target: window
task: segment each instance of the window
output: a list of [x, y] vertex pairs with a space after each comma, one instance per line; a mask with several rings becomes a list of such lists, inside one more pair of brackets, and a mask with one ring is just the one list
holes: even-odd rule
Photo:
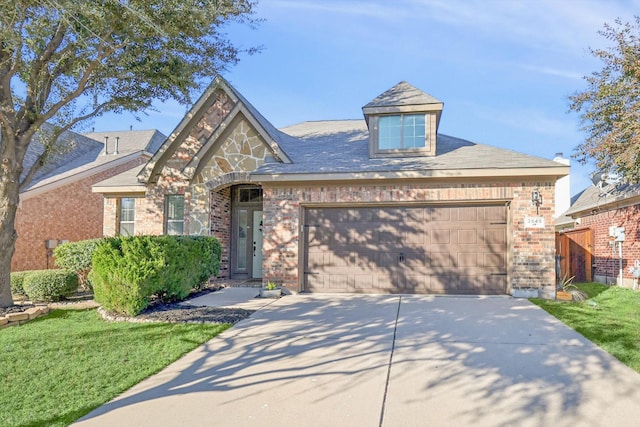
[[384, 150], [413, 149], [425, 147], [426, 135], [425, 114], [402, 114], [400, 115], [384, 115], [379, 117], [379, 133], [378, 150]]
[[262, 188], [246, 187], [238, 187], [237, 200], [238, 203], [262, 203]]
[[168, 195], [166, 199], [165, 228], [166, 234], [173, 235], [180, 235], [184, 234], [184, 195]]
[[134, 235], [135, 227], [135, 198], [120, 198], [119, 221], [119, 234], [126, 236]]

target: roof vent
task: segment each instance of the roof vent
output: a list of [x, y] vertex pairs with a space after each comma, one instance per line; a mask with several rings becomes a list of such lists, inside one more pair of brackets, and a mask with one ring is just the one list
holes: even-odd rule
[[108, 153], [108, 136], [105, 136], [104, 139], [105, 139], [104, 146], [104, 153], [102, 154], [107, 155]]

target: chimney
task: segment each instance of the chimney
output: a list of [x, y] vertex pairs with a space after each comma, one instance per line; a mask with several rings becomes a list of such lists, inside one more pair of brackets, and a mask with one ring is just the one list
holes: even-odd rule
[[104, 153], [102, 154], [107, 155], [108, 153], [108, 138], [110, 137], [106, 136], [103, 138], [105, 139], [104, 146]]
[[116, 155], [120, 154], [119, 153], [118, 149], [119, 145], [119, 136], [116, 136], [115, 139], [115, 150], [113, 154]]
[[133, 127], [131, 124], [130, 126], [130, 130], [131, 132]]
[[[554, 217], [557, 218], [569, 209], [571, 201], [570, 174], [557, 180], [555, 186], [555, 206]], [[563, 157], [563, 152], [557, 152], [553, 160], [566, 166], [570, 166], [570, 160]]]

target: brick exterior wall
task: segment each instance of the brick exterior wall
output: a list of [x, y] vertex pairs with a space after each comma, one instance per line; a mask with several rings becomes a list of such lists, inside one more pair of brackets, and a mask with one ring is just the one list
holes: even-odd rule
[[53, 258], [47, 256], [45, 241], [51, 239], [76, 241], [100, 237], [103, 233], [103, 195], [96, 193], [92, 193], [91, 188], [94, 184], [142, 164], [147, 160], [143, 156], [93, 175], [65, 185], [57, 187], [38, 195], [21, 200], [16, 217], [16, 229], [18, 236], [16, 243], [16, 250], [12, 259], [12, 271], [20, 271], [38, 269], [54, 268]]
[[227, 187], [220, 190], [211, 192], [211, 203], [210, 208], [211, 226], [210, 235], [214, 236], [220, 241], [222, 248], [222, 252], [220, 269], [218, 277], [223, 278], [229, 278], [229, 269], [230, 255], [232, 210], [231, 209], [231, 187]]
[[609, 235], [609, 226], [625, 227], [625, 241], [622, 245], [623, 251], [623, 285], [632, 286], [633, 276], [628, 271], [629, 267], [634, 265], [634, 260], [640, 260], [640, 205], [632, 206], [598, 213], [580, 218], [580, 228], [590, 228], [593, 233], [594, 246], [593, 250], [594, 264], [594, 281], [610, 284], [619, 284], [619, 255], [617, 243], [613, 248], [611, 244], [612, 239]]
[[[459, 183], [338, 186], [298, 187], [264, 186], [264, 204], [263, 281], [271, 280], [281, 283], [292, 291], [300, 290], [301, 280], [298, 267], [300, 262], [299, 239], [301, 227], [300, 216], [305, 204], [336, 206], [365, 202], [398, 204], [418, 202], [447, 202], [458, 203], [493, 200], [505, 200], [510, 202], [509, 280], [509, 286], [540, 288], [546, 297], [554, 298], [555, 288], [555, 256], [553, 211], [554, 203], [554, 182], [529, 181], [517, 183], [493, 183], [479, 184]], [[525, 218], [529, 216], [542, 216], [545, 221], [545, 228], [525, 228]], [[544, 202], [537, 214], [535, 206], [531, 202], [531, 192], [537, 188], [542, 194]]]

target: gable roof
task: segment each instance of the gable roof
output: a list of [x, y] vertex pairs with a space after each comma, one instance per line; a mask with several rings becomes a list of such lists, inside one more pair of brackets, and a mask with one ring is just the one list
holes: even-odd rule
[[602, 189], [596, 187], [592, 185], [583, 190], [565, 213], [563, 214], [575, 218], [603, 210], [607, 210], [636, 204], [640, 203], [640, 184], [630, 185], [632, 184], [623, 184], [616, 186], [611, 185]]
[[404, 81], [402, 81], [376, 97], [362, 108], [365, 119], [369, 124], [369, 116], [373, 115], [405, 113], [412, 113], [435, 112], [436, 118], [436, 131], [439, 126], [440, 119], [444, 105], [444, 103], [427, 93]]
[[240, 113], [249, 120], [268, 145], [276, 158], [284, 162], [292, 161], [280, 146], [281, 140], [286, 138], [236, 90], [222, 76], [217, 76], [163, 144], [159, 148], [136, 177], [141, 183], [155, 182], [160, 174], [165, 163], [179, 147], [182, 142], [187, 138], [192, 130], [199, 122], [209, 107], [215, 102], [218, 90], [224, 91], [236, 104], [215, 131], [210, 139], [206, 141], [199, 151], [194, 157], [195, 161], [190, 162], [182, 171], [187, 177], [195, 172], [195, 163], [206, 156], [207, 152], [212, 149], [216, 138], [225, 127], [229, 123]]
[[[40, 168], [35, 174], [32, 180], [24, 191], [34, 186], [45, 177], [50, 176], [52, 172], [65, 165], [77, 163], [79, 158], [92, 151], [98, 150], [103, 146], [99, 142], [95, 140], [72, 131], [65, 131], [59, 138], [59, 142], [64, 143], [65, 147], [62, 151], [52, 156], [47, 163]], [[45, 133], [53, 131], [53, 126], [45, 122], [40, 130], [34, 137], [27, 149], [23, 162], [24, 171], [20, 179], [23, 179], [42, 153], [45, 147], [39, 142], [43, 132]]]
[[294, 162], [290, 164], [274, 163], [265, 163], [253, 173], [263, 179], [270, 175], [277, 176], [278, 180], [298, 178], [314, 174], [328, 174], [325, 179], [345, 179], [348, 175], [366, 177], [447, 177], [537, 175], [563, 176], [568, 174], [568, 166], [549, 160], [441, 134], [438, 135], [438, 143], [436, 156], [430, 157], [370, 158], [368, 148], [368, 130], [364, 120], [329, 121], [305, 122], [281, 129], [292, 138], [282, 143]]
[[[68, 137], [73, 138], [74, 148], [66, 155], [59, 158], [54, 162], [38, 172], [28, 187], [23, 190], [20, 198], [25, 199], [48, 189], [53, 185], [62, 185], [99, 172], [145, 154], [149, 156], [167, 137], [156, 130], [143, 130], [141, 131], [122, 131], [94, 132], [81, 135], [74, 133]], [[109, 136], [108, 154], [104, 154], [104, 143], [99, 140], [104, 140], [104, 136]], [[114, 153], [115, 136], [120, 137], [118, 154]]]
[[365, 105], [363, 109], [387, 107], [395, 107], [411, 105], [420, 105], [443, 104], [440, 100], [408, 83], [406, 81], [402, 81], [384, 92]]

